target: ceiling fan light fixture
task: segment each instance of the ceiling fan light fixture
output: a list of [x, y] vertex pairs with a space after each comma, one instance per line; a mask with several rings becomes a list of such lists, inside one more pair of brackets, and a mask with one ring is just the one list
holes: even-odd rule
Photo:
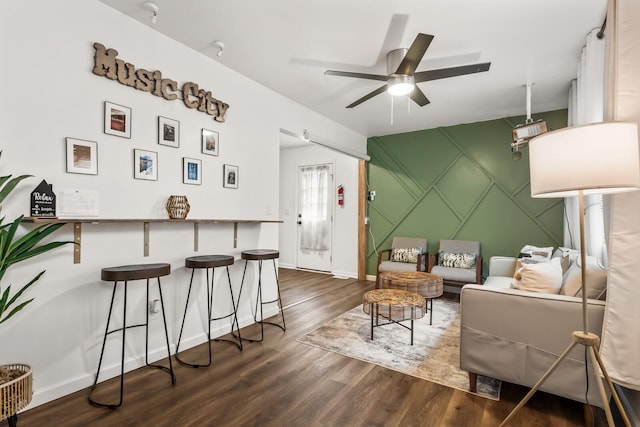
[[387, 82], [387, 89], [388, 93], [394, 96], [398, 96], [407, 95], [412, 92], [415, 87], [414, 77], [409, 75], [397, 75], [391, 77]]

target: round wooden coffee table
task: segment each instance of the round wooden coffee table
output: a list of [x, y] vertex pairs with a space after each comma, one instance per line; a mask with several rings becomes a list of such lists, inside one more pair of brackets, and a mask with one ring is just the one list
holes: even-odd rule
[[[374, 327], [382, 326], [394, 323], [399, 325], [411, 331], [411, 345], [413, 345], [413, 320], [424, 317], [426, 310], [426, 302], [425, 298], [416, 293], [403, 290], [393, 289], [375, 289], [365, 293], [363, 297], [363, 311], [371, 316], [371, 338], [373, 341], [373, 331]], [[380, 316], [387, 321], [385, 323], [379, 323]], [[410, 327], [399, 322], [410, 321]]]
[[443, 282], [442, 277], [430, 273], [415, 271], [390, 271], [380, 273], [380, 279], [379, 281], [381, 289], [399, 289], [414, 292], [424, 297], [427, 302], [427, 310], [430, 314], [430, 324], [432, 324], [433, 310], [433, 299], [443, 295]]

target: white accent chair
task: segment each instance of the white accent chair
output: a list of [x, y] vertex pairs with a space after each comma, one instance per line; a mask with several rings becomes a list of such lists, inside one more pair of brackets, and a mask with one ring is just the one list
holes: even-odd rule
[[[381, 272], [392, 271], [427, 271], [428, 247], [428, 240], [424, 238], [394, 237], [392, 241], [392, 247], [378, 252], [378, 256], [376, 278], [376, 288], [379, 287], [379, 276]], [[422, 253], [418, 254], [416, 263], [399, 262], [392, 261], [394, 249], [409, 249], [411, 248], [420, 248]]]
[[[480, 251], [480, 241], [452, 240], [441, 240], [439, 246], [439, 251], [430, 257], [429, 262], [429, 272], [442, 277], [444, 284], [462, 286], [466, 284], [482, 284], [482, 257]], [[465, 268], [449, 267], [440, 265], [440, 252], [463, 254], [475, 254], [475, 268]]]

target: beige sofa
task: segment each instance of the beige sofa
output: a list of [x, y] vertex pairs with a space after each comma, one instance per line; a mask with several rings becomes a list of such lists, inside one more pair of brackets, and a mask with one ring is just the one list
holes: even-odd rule
[[[582, 313], [581, 298], [556, 294], [539, 293], [510, 288], [516, 266], [516, 259], [509, 257], [492, 257], [489, 266], [489, 276], [483, 285], [465, 285], [461, 291], [461, 315], [460, 368], [470, 373], [470, 389], [474, 391], [476, 375], [482, 375], [529, 387], [536, 383], [572, 342], [571, 333], [582, 328]], [[583, 346], [578, 344], [540, 388], [540, 390], [581, 402], [586, 403], [585, 352]], [[588, 319], [590, 331], [600, 335], [603, 321], [605, 301], [588, 299]], [[595, 406], [603, 406], [589, 359], [589, 378], [588, 403]]]

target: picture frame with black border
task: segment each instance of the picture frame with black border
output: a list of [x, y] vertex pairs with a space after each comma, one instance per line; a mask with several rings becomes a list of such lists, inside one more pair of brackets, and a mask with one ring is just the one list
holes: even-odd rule
[[223, 167], [223, 187], [228, 188], [237, 189], [239, 182], [239, 167], [234, 165], [224, 164]]
[[71, 173], [93, 175], [98, 175], [98, 151], [97, 142], [67, 137], [66, 140], [66, 172]]
[[104, 101], [104, 133], [130, 139], [131, 138], [132, 116], [132, 112], [131, 108], [108, 101]]
[[134, 149], [134, 179], [157, 181], [158, 179], [158, 153], [153, 151], [138, 149]]
[[219, 132], [203, 128], [201, 132], [201, 149], [202, 153], [207, 155], [218, 156], [219, 152]]
[[200, 185], [202, 182], [202, 160], [198, 159], [183, 157], [183, 183], [186, 184]]
[[177, 120], [161, 116], [158, 116], [158, 142], [160, 145], [171, 146], [169, 147], [179, 148], [180, 144], [180, 122]]

